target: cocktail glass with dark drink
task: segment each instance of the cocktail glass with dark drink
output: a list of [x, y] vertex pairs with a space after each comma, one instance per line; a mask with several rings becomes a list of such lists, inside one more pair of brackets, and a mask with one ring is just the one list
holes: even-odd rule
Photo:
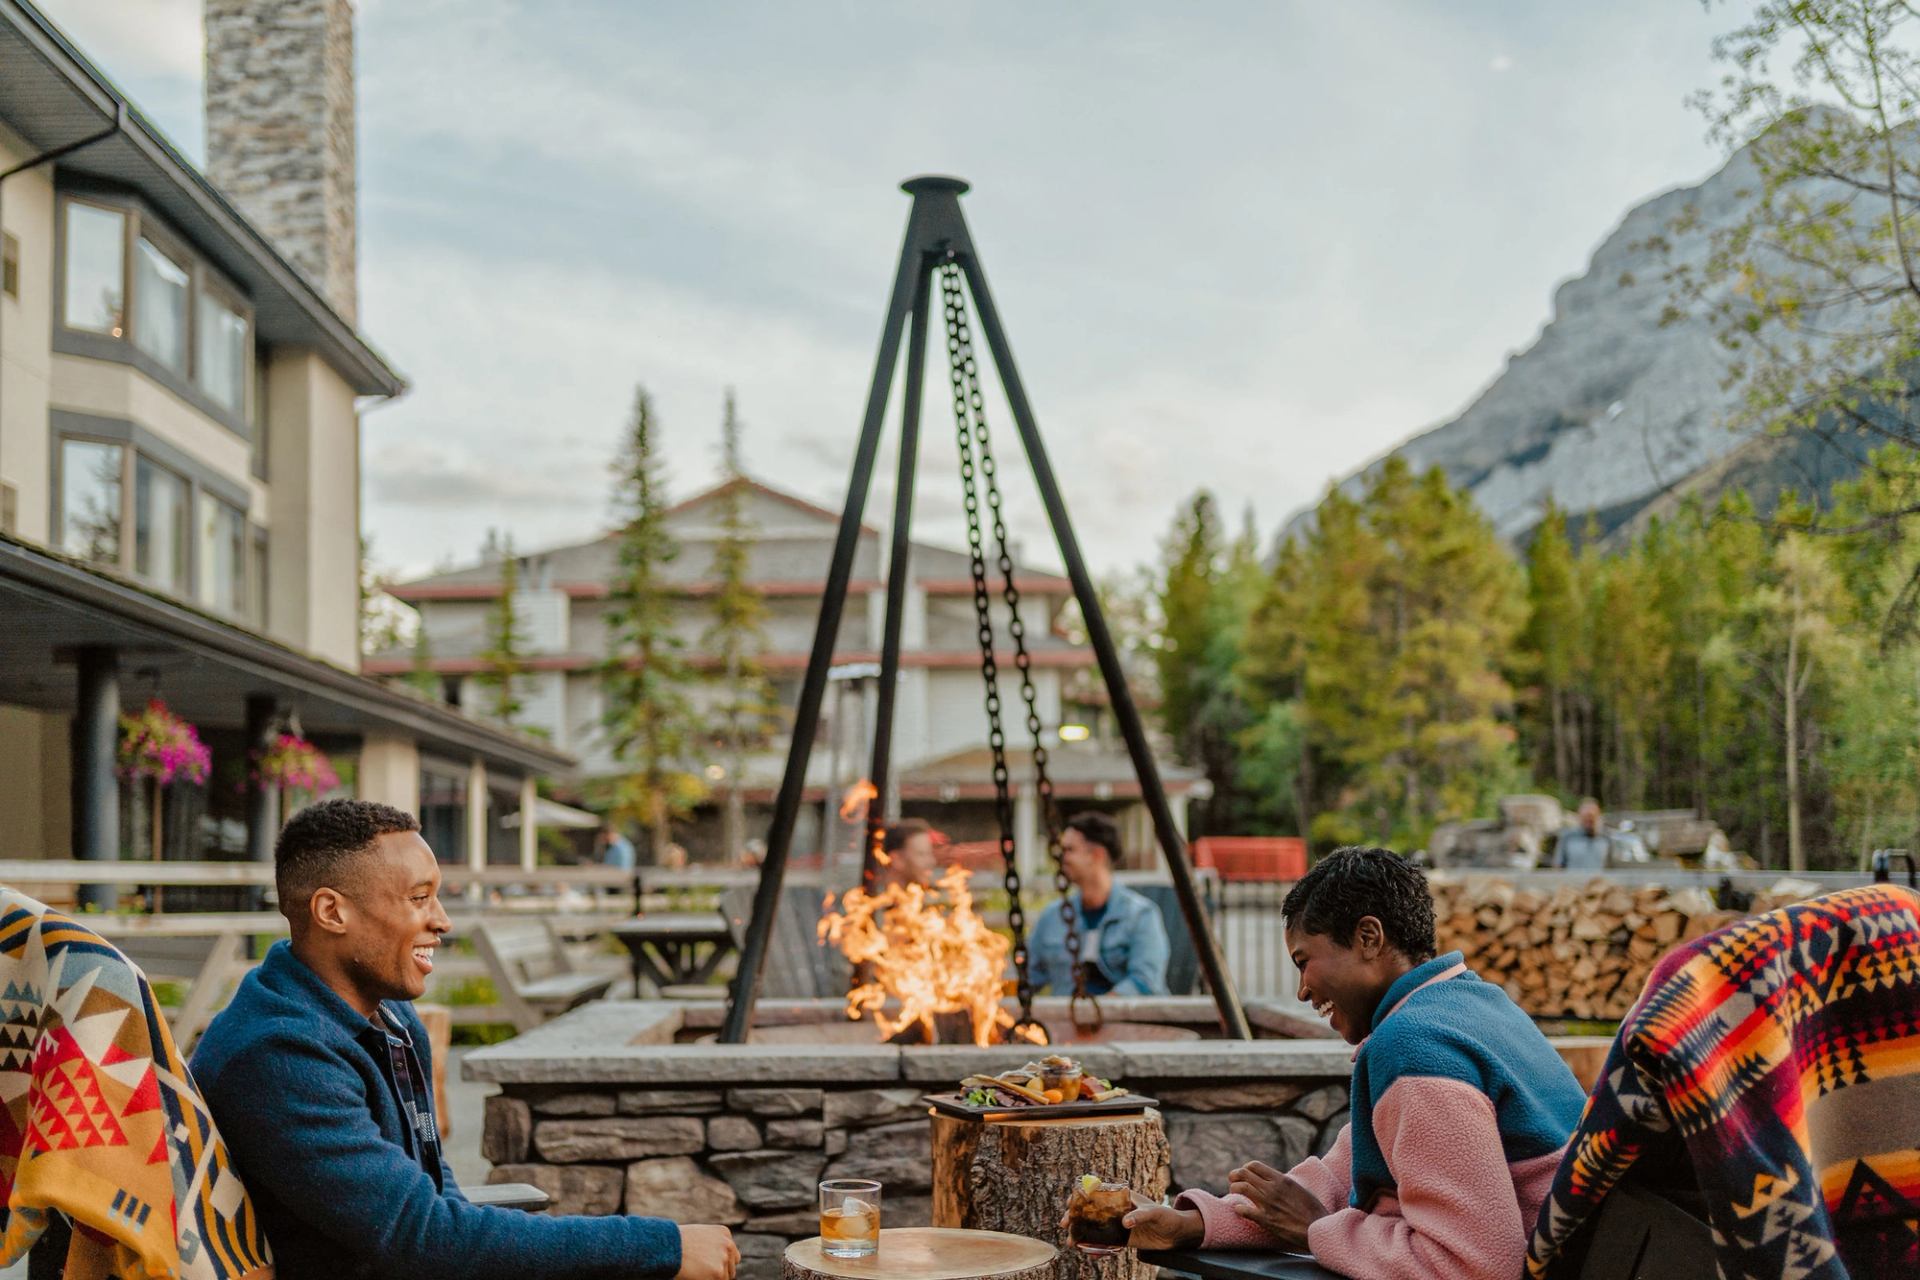
[[1082, 1177], [1072, 1190], [1067, 1208], [1069, 1238], [1079, 1251], [1096, 1256], [1106, 1256], [1119, 1253], [1127, 1244], [1129, 1232], [1122, 1219], [1134, 1208], [1130, 1189], [1125, 1183], [1107, 1182], [1090, 1173]]

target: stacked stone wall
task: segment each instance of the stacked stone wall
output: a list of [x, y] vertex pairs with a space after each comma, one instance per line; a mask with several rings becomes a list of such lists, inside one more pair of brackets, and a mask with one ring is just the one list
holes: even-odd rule
[[[883, 1223], [889, 1227], [931, 1225], [931, 1160], [925, 1086], [769, 1086], [708, 1088], [511, 1084], [487, 1102], [482, 1148], [496, 1182], [532, 1182], [554, 1198], [554, 1213], [639, 1214], [731, 1226], [742, 1249], [745, 1280], [774, 1275], [786, 1244], [818, 1233], [816, 1187], [823, 1177], [870, 1177], [884, 1184]], [[1195, 1089], [1190, 1081], [1140, 1082], [1161, 1104], [1172, 1150], [1174, 1185], [1224, 1189], [1227, 1170], [1253, 1157], [1283, 1167], [1328, 1149], [1346, 1117], [1346, 1084], [1313, 1080], [1232, 1082]]]

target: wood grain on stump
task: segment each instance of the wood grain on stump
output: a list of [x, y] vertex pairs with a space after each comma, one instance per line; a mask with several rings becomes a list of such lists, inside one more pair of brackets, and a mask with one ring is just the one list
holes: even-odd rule
[[1122, 1182], [1155, 1201], [1168, 1191], [1169, 1147], [1159, 1113], [1150, 1109], [1140, 1114], [1066, 1119], [976, 1121], [936, 1113], [932, 1116], [933, 1218], [936, 1226], [974, 1228], [1026, 1236], [1058, 1247], [1052, 1280], [1150, 1280], [1155, 1268], [1138, 1262], [1131, 1252], [1096, 1260], [1074, 1249], [1060, 1224], [1072, 1187], [1083, 1174], [1096, 1174], [1104, 1181]]
[[782, 1280], [1052, 1280], [1056, 1258], [1054, 1247], [1036, 1240], [999, 1232], [934, 1228], [882, 1229], [877, 1252], [864, 1258], [837, 1258], [825, 1254], [819, 1236], [800, 1241], [787, 1247], [782, 1262]]

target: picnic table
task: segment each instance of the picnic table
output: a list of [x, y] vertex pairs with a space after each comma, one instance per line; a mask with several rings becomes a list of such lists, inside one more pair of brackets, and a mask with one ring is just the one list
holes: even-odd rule
[[782, 1280], [1046, 1280], [1053, 1272], [1057, 1250], [1044, 1242], [1001, 1232], [933, 1227], [881, 1229], [876, 1252], [863, 1258], [838, 1258], [826, 1254], [817, 1235], [787, 1247], [782, 1262]]
[[643, 915], [613, 924], [606, 931], [621, 942], [631, 956], [636, 996], [645, 978], [663, 993], [669, 988], [706, 984], [736, 947], [736, 939], [726, 916], [718, 912]]

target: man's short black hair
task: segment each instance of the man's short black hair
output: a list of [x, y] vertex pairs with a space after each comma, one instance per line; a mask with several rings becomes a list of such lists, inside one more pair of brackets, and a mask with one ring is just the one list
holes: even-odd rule
[[929, 823], [919, 818], [901, 819], [885, 827], [882, 839], [882, 851], [891, 854], [901, 850], [909, 840], [918, 835], [926, 835], [931, 838], [934, 830]]
[[1351, 944], [1359, 920], [1370, 915], [1380, 920], [1387, 941], [1410, 959], [1421, 962], [1436, 954], [1433, 901], [1424, 874], [1392, 851], [1376, 847], [1347, 846], [1338, 849], [1315, 864], [1287, 895], [1280, 910], [1287, 925], [1297, 924], [1308, 932], [1329, 936], [1342, 947]]
[[1122, 856], [1122, 844], [1118, 825], [1110, 815], [1096, 811], [1083, 811], [1070, 816], [1064, 824], [1064, 829], [1076, 831], [1088, 841], [1105, 849], [1114, 865], [1118, 865]]
[[351, 799], [331, 799], [300, 810], [282, 828], [275, 846], [276, 886], [282, 913], [297, 924], [303, 919], [313, 893], [323, 887], [342, 887], [352, 876], [350, 864], [383, 834], [420, 831], [416, 816], [385, 804]]

